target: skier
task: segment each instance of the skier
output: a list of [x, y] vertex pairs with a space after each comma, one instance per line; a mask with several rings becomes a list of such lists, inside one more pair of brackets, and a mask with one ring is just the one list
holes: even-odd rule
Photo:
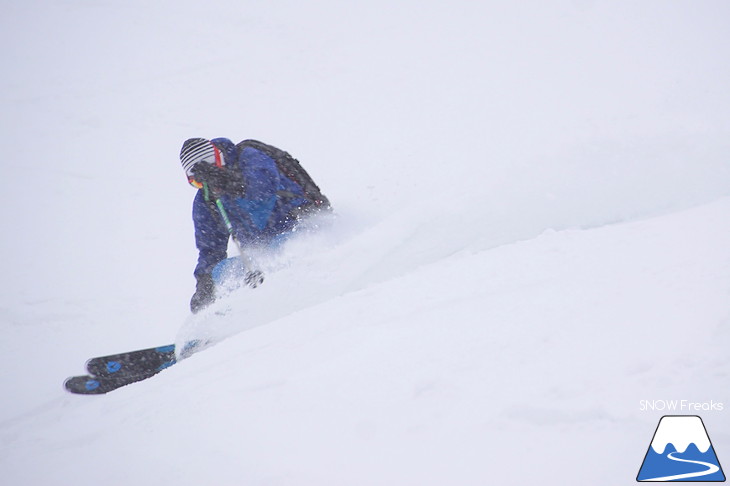
[[230, 139], [218, 138], [211, 140], [194, 138], [184, 141], [180, 154], [180, 159], [189, 183], [198, 189], [194, 200], [192, 213], [199, 256], [194, 272], [197, 288], [190, 301], [191, 312], [196, 313], [215, 301], [215, 285], [212, 275], [213, 267], [226, 258], [229, 235], [241, 248], [254, 247], [274, 247], [289, 235], [304, 216], [318, 211], [331, 209], [329, 202], [299, 163], [287, 153], [269, 145], [253, 140], [246, 140], [236, 145]]

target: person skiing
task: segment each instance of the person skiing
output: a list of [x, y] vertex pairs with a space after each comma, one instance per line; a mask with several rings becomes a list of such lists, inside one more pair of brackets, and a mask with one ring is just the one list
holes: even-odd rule
[[180, 153], [180, 161], [190, 184], [198, 189], [193, 204], [192, 214], [195, 232], [195, 240], [199, 255], [195, 269], [196, 289], [190, 301], [191, 312], [196, 313], [215, 301], [215, 285], [212, 274], [214, 267], [227, 257], [229, 236], [242, 248], [259, 247], [275, 247], [293, 231], [304, 216], [318, 211], [331, 209], [329, 202], [296, 159], [280, 149], [255, 140], [246, 140], [237, 144], [226, 138], [207, 139], [191, 138], [183, 143]]

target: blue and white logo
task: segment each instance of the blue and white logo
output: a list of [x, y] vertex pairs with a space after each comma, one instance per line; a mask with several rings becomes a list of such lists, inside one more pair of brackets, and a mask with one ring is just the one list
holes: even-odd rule
[[664, 416], [660, 420], [637, 477], [637, 481], [648, 482], [689, 481], [698, 482], [722, 482], [726, 479], [708, 435], [704, 424], [699, 416]]

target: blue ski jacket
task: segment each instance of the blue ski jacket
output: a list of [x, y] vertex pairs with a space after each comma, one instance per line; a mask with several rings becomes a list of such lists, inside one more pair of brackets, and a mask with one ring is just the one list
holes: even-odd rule
[[[235, 169], [241, 171], [245, 188], [243, 197], [225, 195], [220, 198], [233, 228], [233, 236], [242, 247], [269, 247], [274, 246], [293, 229], [297, 221], [297, 213], [310, 204], [299, 185], [281, 174], [274, 159], [265, 153], [253, 147], [244, 147], [240, 149], [228, 139], [224, 138], [210, 140], [223, 152], [227, 166], [233, 165]], [[199, 255], [194, 275], [210, 274], [215, 265], [227, 257], [227, 248], [230, 235], [221, 215], [212, 200], [206, 200], [206, 195], [203, 189], [199, 189], [194, 199], [192, 212], [195, 231], [195, 240]]]

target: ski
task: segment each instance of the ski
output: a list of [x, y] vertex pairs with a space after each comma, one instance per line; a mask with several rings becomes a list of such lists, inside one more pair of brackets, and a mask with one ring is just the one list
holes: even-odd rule
[[157, 347], [127, 352], [101, 357], [97, 357], [89, 359], [86, 364], [86, 368], [89, 374], [99, 377], [133, 375], [138, 375], [147, 373], [155, 370], [160, 371], [176, 363], [176, 358], [175, 345], [166, 345]]
[[137, 375], [107, 376], [100, 376], [84, 375], [67, 378], [64, 383], [65, 390], [75, 394], [93, 395], [104, 394], [122, 387], [151, 377], [160, 372], [157, 370]]

